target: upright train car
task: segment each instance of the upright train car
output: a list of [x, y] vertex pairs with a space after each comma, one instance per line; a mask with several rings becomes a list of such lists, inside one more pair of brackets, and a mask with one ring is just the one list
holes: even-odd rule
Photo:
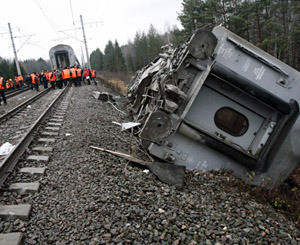
[[141, 123], [138, 134], [144, 145], [152, 155], [178, 165], [184, 165], [191, 170], [197, 169], [204, 171], [225, 168], [233, 169], [238, 176], [253, 176], [254, 184], [272, 186], [280, 183], [293, 171], [300, 161], [300, 120], [299, 116], [300, 90], [300, 76], [299, 72], [222, 27], [218, 26], [211, 31], [200, 30], [186, 42], [176, 48], [165, 47], [166, 51], [150, 64], [137, 73], [128, 86], [128, 96], [130, 100], [129, 110], [137, 122]]
[[74, 65], [79, 65], [79, 63], [74, 51], [69, 45], [61, 44], [60, 44], [51, 48], [49, 52], [49, 55], [52, 69], [61, 69], [65, 67], [76, 66]]

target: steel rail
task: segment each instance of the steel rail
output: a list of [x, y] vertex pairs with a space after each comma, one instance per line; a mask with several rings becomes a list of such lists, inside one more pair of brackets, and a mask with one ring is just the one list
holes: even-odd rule
[[9, 91], [5, 93], [6, 99], [13, 97], [26, 91], [30, 89], [29, 87], [25, 87], [24, 90], [21, 90], [21, 89]]
[[51, 88], [47, 88], [49, 89], [43, 90], [43, 91], [39, 93], [35, 96], [22, 103], [11, 110], [5, 114], [1, 116], [0, 117], [0, 123], [6, 120], [16, 113], [24, 108], [29, 104], [33, 102], [41, 97], [45, 94], [49, 92]]
[[26, 149], [30, 144], [34, 138], [34, 135], [37, 130], [38, 127], [44, 118], [47, 116], [51, 109], [66, 91], [67, 87], [65, 87], [54, 100], [45, 111], [36, 121], [33, 125], [23, 137], [21, 140], [0, 164], [0, 187], [1, 189], [5, 181], [9, 175], [12, 171], [19, 160], [19, 159], [24, 153]]

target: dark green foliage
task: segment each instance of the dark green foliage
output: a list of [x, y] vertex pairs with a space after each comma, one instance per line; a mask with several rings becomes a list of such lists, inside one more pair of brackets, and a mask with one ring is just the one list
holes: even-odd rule
[[[0, 56], [0, 76], [4, 78], [6, 80], [12, 78], [10, 79], [14, 79], [14, 77], [18, 75], [16, 65], [14, 61], [13, 62], [6, 59], [2, 59]], [[20, 67], [22, 75], [25, 75], [25, 71], [21, 64], [20, 63]]]
[[39, 72], [43, 70], [50, 70], [51, 68], [50, 62], [43, 59], [44, 58], [42, 58], [36, 59], [30, 59], [23, 61], [22, 61], [19, 63], [23, 66], [26, 73]]
[[125, 58], [127, 66], [127, 70], [136, 71], [140, 69], [152, 61], [158, 56], [161, 50], [161, 46], [173, 41], [174, 37], [171, 32], [167, 33], [164, 35], [159, 34], [157, 30], [155, 29], [153, 25], [150, 25], [147, 35], [146, 33], [137, 31], [135, 36], [133, 42], [128, 42], [128, 44], [121, 48], [124, 54], [125, 52]]
[[300, 45], [300, 5], [298, 0], [183, 0], [182, 4], [183, 9], [179, 15], [179, 20], [184, 28], [182, 31], [176, 30], [174, 32], [177, 40], [184, 40], [198, 29], [205, 26], [212, 27], [221, 24], [233, 32], [242, 37], [299, 70], [300, 68], [300, 55], [299, 51]]
[[98, 48], [92, 52], [90, 56], [90, 59], [91, 67], [96, 70], [102, 70], [104, 65], [104, 56], [102, 52], [101, 52], [99, 48]]
[[112, 41], [109, 41], [104, 50], [103, 64], [102, 68], [109, 71], [114, 72], [125, 71], [126, 69], [124, 58], [120, 47], [117, 41], [113, 44]]

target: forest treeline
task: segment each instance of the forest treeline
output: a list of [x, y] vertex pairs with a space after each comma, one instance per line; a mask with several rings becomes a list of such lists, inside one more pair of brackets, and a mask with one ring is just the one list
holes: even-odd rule
[[[23, 76], [27, 73], [35, 72], [37, 71], [38, 72], [42, 70], [50, 70], [51, 68], [50, 62], [45, 60], [41, 58], [37, 59], [30, 59], [23, 61], [19, 61], [20, 69]], [[4, 59], [0, 57], [0, 76], [1, 76], [6, 80], [11, 78], [12, 80], [17, 74], [17, 70], [15, 62], [7, 59]]]
[[[175, 46], [184, 41], [193, 34], [196, 30], [204, 27], [211, 28], [220, 24], [240, 36], [279, 59], [300, 71], [300, 0], [182, 0], [182, 9], [178, 14], [178, 18], [183, 28], [179, 30], [176, 25], [163, 33], [159, 33], [157, 29], [151, 24], [147, 32], [137, 31], [134, 37], [124, 45], [120, 46], [117, 40], [108, 42], [103, 52], [98, 48], [91, 53], [90, 60], [92, 67], [97, 70], [105, 70], [113, 72], [134, 72], [140, 69], [152, 61], [161, 52], [161, 46], [170, 43]], [[22, 73], [50, 69], [50, 62], [41, 58], [39, 59], [31, 59], [20, 62]], [[0, 58], [0, 73], [5, 79], [12, 78], [17, 74], [15, 63], [10, 60]]]
[[91, 65], [96, 69], [100, 70], [104, 69], [116, 72], [125, 70], [130, 71], [137, 71], [150, 62], [159, 54], [161, 46], [170, 43], [176, 45], [185, 40], [196, 30], [204, 27], [211, 28], [217, 25], [221, 25], [269, 53], [279, 59], [299, 70], [300, 66], [300, 5], [299, 0], [182, 0], [182, 10], [179, 12], [178, 17], [183, 27], [182, 31], [175, 27], [165, 33], [161, 34], [151, 25], [147, 33], [143, 32], [137, 31], [135, 37], [125, 45], [120, 47], [117, 41], [113, 42], [109, 41], [103, 53], [98, 49], [91, 53]]

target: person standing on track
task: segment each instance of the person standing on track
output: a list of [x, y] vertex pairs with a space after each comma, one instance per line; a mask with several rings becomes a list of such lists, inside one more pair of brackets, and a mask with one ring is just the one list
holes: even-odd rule
[[70, 69], [71, 79], [71, 80], [73, 83], [76, 88], [77, 86], [77, 78], [76, 80], [77, 76], [76, 68], [72, 66]]
[[69, 68], [65, 67], [62, 71], [62, 77], [64, 85], [65, 86], [67, 86], [69, 82], [71, 75], [70, 77], [70, 72]]
[[31, 84], [31, 79], [28, 73], [27, 75], [26, 73], [25, 78], [25, 82], [28, 87], [32, 89], [33, 89], [32, 82]]
[[93, 69], [91, 69], [91, 78], [95, 85], [96, 86], [97, 86], [96, 77], [96, 71]]
[[[3, 100], [5, 106], [6, 105], [7, 105], [5, 94], [6, 87], [6, 83], [3, 78], [4, 77], [0, 77], [0, 94]], [[1, 98], [0, 100], [0, 106], [1, 104]]]
[[46, 75], [47, 71], [42, 71], [40, 75], [39, 74], [39, 79], [42, 85], [43, 84], [44, 85], [44, 89], [47, 89], [48, 87], [48, 80]]
[[32, 73], [31, 76], [32, 83], [36, 90], [37, 91], [39, 91], [39, 83], [36, 71], [35, 73]]
[[62, 77], [62, 73], [61, 71], [57, 69], [55, 72], [56, 80], [56, 84], [59, 89], [62, 89], [63, 85]]
[[86, 78], [89, 86], [90, 84], [91, 86], [90, 79], [90, 70], [87, 68], [85, 68], [84, 73], [84, 78]]
[[21, 90], [24, 90], [24, 80], [22, 75], [18, 76], [18, 77], [20, 84]]
[[77, 82], [78, 86], [81, 86], [82, 78], [82, 70], [79, 66], [77, 69]]
[[56, 78], [55, 73], [56, 72], [52, 71], [48, 73], [49, 75], [51, 87], [53, 89], [55, 89], [55, 84]]

